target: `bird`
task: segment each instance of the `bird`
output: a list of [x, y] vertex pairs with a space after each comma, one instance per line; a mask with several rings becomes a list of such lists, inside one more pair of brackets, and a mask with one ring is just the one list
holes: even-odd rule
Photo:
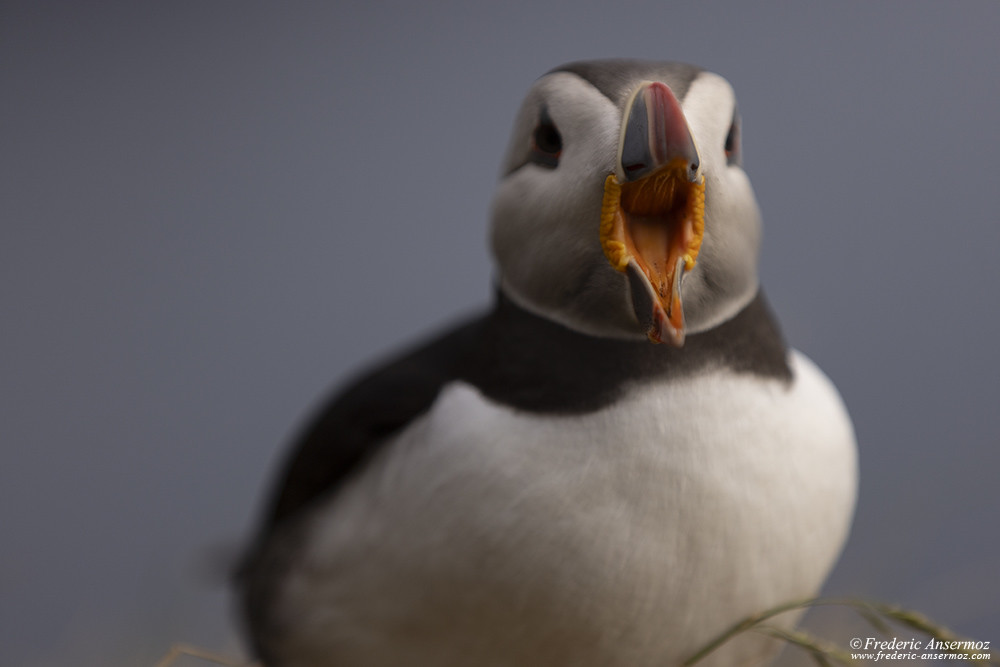
[[[853, 520], [857, 482], [857, 444], [850, 417], [835, 386], [813, 362], [786, 343], [759, 282], [758, 263], [762, 217], [742, 161], [741, 119], [732, 85], [721, 76], [688, 63], [623, 60], [572, 61], [536, 78], [518, 111], [491, 208], [489, 238], [495, 273], [492, 303], [481, 312], [379, 363], [346, 384], [307, 426], [280, 471], [238, 575], [239, 604], [252, 651], [268, 667], [389, 666], [678, 665], [735, 622], [784, 602], [817, 594], [839, 556]], [[747, 634], [722, 645], [699, 665], [767, 665], [781, 647], [774, 639]]]

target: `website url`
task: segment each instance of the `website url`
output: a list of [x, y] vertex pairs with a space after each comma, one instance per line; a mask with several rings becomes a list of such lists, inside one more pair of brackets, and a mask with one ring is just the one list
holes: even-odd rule
[[901, 652], [880, 652], [874, 653], [852, 653], [851, 656], [853, 660], [875, 661], [886, 660], [988, 660], [992, 657], [990, 653], [923, 653], [924, 654]]

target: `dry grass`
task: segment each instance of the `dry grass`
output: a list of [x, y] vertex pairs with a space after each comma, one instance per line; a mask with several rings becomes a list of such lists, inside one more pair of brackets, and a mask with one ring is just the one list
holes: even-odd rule
[[178, 662], [185, 658], [193, 658], [197, 660], [227, 667], [263, 667], [260, 663], [244, 661], [194, 646], [183, 644], [176, 644], [156, 663], [155, 667], [179, 667]]
[[[919, 613], [894, 605], [854, 598], [816, 598], [787, 603], [745, 618], [729, 628], [684, 662], [682, 667], [693, 667], [717, 649], [735, 637], [748, 632], [763, 634], [780, 640], [804, 653], [819, 667], [831, 667], [835, 665], [857, 665], [863, 662], [853, 659], [851, 653], [868, 652], [863, 649], [850, 649], [802, 630], [790, 630], [771, 624], [771, 620], [786, 613], [821, 607], [836, 607], [849, 610], [887, 641], [895, 637], [896, 630], [919, 633], [928, 639], [938, 640], [946, 644], [971, 641], [956, 634]], [[155, 667], [180, 667], [179, 661], [188, 658], [226, 667], [264, 667], [260, 663], [249, 662], [190, 645], [176, 644], [156, 663]], [[989, 659], [973, 659], [961, 648], [943, 651], [959, 656], [960, 662], [986, 666], [1000, 666], [1000, 661], [994, 657], [995, 652], [991, 650]], [[927, 663], [908, 659], [907, 664], [914, 667]]]
[[[797, 630], [791, 631], [772, 625], [767, 621], [788, 612], [818, 607], [839, 607], [849, 609], [868, 624], [879, 635], [888, 641], [894, 638], [894, 629], [920, 633], [928, 639], [938, 640], [946, 645], [971, 641], [956, 634], [916, 612], [893, 605], [853, 598], [816, 598], [784, 604], [746, 618], [730, 627], [683, 663], [683, 667], [692, 667], [725, 643], [744, 632], [755, 632], [777, 638], [806, 653], [817, 666], [824, 667], [835, 665], [856, 665], [862, 662], [853, 658], [851, 654], [864, 653], [868, 651], [843, 647], [809, 633]], [[993, 657], [995, 653], [990, 650], [990, 659], [972, 658], [969, 652], [957, 648], [934, 651], [921, 651], [925, 653], [950, 653], [962, 659], [958, 662], [966, 662], [977, 665], [1000, 665], [1000, 661]], [[909, 665], [924, 664], [907, 660]]]

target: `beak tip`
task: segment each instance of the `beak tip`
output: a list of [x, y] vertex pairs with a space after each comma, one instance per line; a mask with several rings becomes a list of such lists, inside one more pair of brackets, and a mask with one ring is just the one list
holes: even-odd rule
[[647, 336], [650, 341], [656, 344], [660, 344], [665, 343], [677, 348], [683, 347], [686, 337], [683, 325], [679, 328], [675, 328], [666, 318], [653, 324], [647, 332]]

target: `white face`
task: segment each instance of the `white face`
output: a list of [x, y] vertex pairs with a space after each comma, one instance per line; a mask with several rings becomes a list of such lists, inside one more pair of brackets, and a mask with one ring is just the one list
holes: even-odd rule
[[[493, 206], [492, 243], [502, 290], [523, 307], [587, 334], [624, 338], [642, 338], [646, 335], [633, 310], [627, 277], [612, 267], [601, 250], [599, 229], [604, 183], [607, 175], [619, 171], [618, 154], [627, 93], [649, 77], [649, 71], [638, 72], [615, 102], [577, 74], [556, 71], [539, 79], [529, 92], [518, 115]], [[749, 182], [739, 163], [738, 146], [726, 143], [736, 119], [736, 103], [730, 84], [717, 75], [702, 71], [679, 100], [698, 151], [700, 176], [705, 180], [705, 235], [696, 265], [684, 278], [682, 293], [689, 334], [708, 329], [735, 315], [757, 292], [756, 264], [760, 230], [759, 214]]]

